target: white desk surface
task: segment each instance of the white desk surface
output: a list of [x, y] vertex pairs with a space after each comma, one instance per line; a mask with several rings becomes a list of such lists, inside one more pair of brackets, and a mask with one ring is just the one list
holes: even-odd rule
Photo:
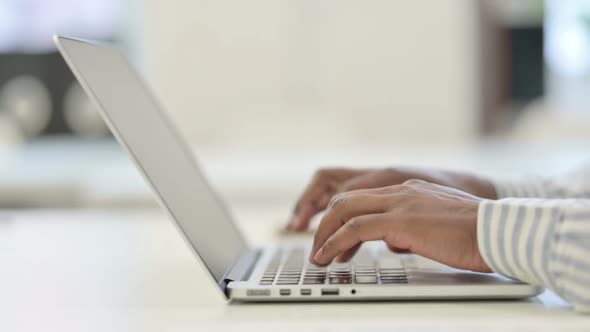
[[[414, 302], [279, 304], [227, 304], [167, 218], [157, 210], [108, 212], [101, 210], [72, 211], [60, 210], [0, 211], [0, 331], [296, 331], [553, 331], [589, 331], [590, 317], [577, 314], [563, 301], [549, 292], [528, 301], [482, 301]], [[285, 211], [258, 210], [237, 210], [239, 224], [254, 245], [279, 238], [274, 233], [277, 218]]]

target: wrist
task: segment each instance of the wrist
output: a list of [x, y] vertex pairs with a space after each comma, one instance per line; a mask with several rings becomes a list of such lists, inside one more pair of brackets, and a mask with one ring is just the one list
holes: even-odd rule
[[494, 200], [498, 199], [498, 195], [494, 184], [490, 181], [486, 179], [480, 178], [478, 178], [478, 189], [476, 194], [475, 195], [479, 197]]
[[478, 199], [470, 203], [470, 209], [469, 214], [471, 222], [472, 228], [471, 227], [472, 249], [471, 247], [472, 257], [471, 270], [479, 272], [493, 272], [490, 266], [483, 257], [479, 240], [479, 213], [482, 200]]

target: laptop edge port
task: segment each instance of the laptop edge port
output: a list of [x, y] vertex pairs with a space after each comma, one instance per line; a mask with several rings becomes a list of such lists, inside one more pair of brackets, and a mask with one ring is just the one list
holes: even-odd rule
[[270, 296], [271, 292], [270, 293], [270, 289], [248, 289], [247, 292], [247, 296]]
[[339, 295], [339, 289], [335, 288], [323, 288], [321, 291], [321, 295], [330, 295], [335, 296]]
[[280, 289], [280, 295], [285, 296], [287, 296], [291, 294], [291, 290], [289, 289]]
[[301, 289], [300, 292], [301, 295], [311, 295], [312, 291], [311, 289]]

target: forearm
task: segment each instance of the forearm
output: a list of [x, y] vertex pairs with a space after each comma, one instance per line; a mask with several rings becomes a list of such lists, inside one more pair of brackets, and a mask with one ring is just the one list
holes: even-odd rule
[[513, 198], [496, 201], [481, 201], [478, 213], [478, 245], [483, 258], [494, 271], [513, 278], [552, 289], [574, 305], [576, 310], [590, 312], [590, 200], [564, 200], [518, 199]]

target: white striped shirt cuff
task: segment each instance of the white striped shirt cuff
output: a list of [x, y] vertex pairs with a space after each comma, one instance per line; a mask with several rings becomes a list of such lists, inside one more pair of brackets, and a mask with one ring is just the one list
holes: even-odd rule
[[480, 203], [478, 214], [478, 227], [477, 232], [479, 249], [482, 256], [491, 269], [500, 274], [532, 284], [550, 288], [572, 303], [578, 311], [590, 311], [590, 200], [556, 200], [508, 198], [496, 201], [485, 200]]
[[547, 185], [540, 179], [536, 180], [517, 182], [495, 182], [494, 185], [498, 198], [548, 198], [549, 196]]
[[498, 198], [507, 198], [511, 197], [518, 198], [542, 198], [565, 199], [578, 198], [585, 199], [590, 198], [590, 163], [589, 166], [570, 173], [566, 176], [550, 178], [532, 177], [514, 182], [501, 181], [494, 184]]

